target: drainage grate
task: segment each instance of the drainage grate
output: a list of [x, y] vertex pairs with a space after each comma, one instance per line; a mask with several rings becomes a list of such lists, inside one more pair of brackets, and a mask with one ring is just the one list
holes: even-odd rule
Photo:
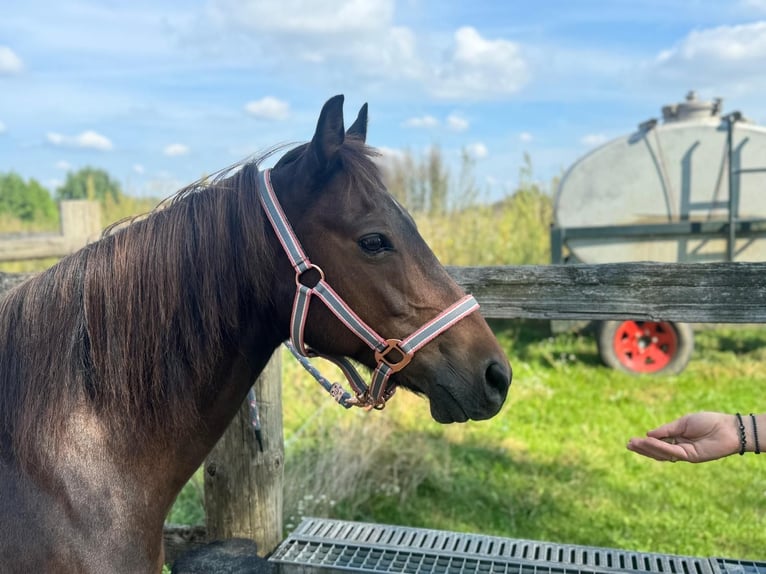
[[717, 567], [718, 571], [724, 574], [766, 574], [766, 563], [762, 562], [745, 561], [721, 558], [714, 558], [710, 561]]
[[664, 554], [632, 552], [606, 548], [551, 543], [415, 528], [314, 518], [305, 518], [293, 533], [279, 546], [269, 560], [278, 564], [282, 574], [334, 573], [349, 572], [418, 574], [600, 574], [619, 572], [635, 574], [766, 574], [766, 564], [723, 559], [706, 559]]

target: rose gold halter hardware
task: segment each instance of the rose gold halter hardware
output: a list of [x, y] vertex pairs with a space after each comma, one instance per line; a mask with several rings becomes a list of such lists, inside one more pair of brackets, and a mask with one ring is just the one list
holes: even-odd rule
[[[310, 262], [286, 217], [277, 199], [270, 182], [270, 169], [259, 172], [259, 200], [273, 228], [278, 239], [296, 272], [296, 293], [293, 305], [290, 328], [290, 340], [284, 343], [301, 363], [328, 391], [338, 403], [347, 408], [354, 406], [382, 409], [395, 391], [395, 385], [389, 385], [390, 376], [408, 366], [415, 352], [480, 307], [472, 295], [466, 295], [448, 308], [404, 339], [384, 339], [363, 321], [327, 283], [322, 269]], [[339, 320], [373, 350], [377, 365], [369, 385], [365, 383], [352, 363], [345, 357], [329, 356], [308, 348], [304, 342], [304, 331], [310, 303], [313, 296], [317, 296]], [[338, 384], [329, 382], [313, 367], [308, 359], [317, 356], [324, 357], [339, 366], [353, 389], [355, 397], [348, 393]], [[312, 286], [301, 281], [311, 270], [320, 276]]]
[[[394, 373], [400, 371], [411, 361], [413, 354], [405, 352], [401, 347], [402, 341], [398, 339], [387, 339], [385, 342], [387, 347], [381, 351], [376, 350], [374, 356], [377, 363], [381, 363], [382, 362], [389, 366]], [[395, 351], [394, 356], [395, 358], [397, 352], [401, 357], [397, 360], [392, 360], [391, 355], [391, 351]]]

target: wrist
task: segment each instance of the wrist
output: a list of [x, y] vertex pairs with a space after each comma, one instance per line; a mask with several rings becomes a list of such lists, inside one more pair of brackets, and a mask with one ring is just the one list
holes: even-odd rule
[[746, 441], [745, 452], [763, 452], [766, 447], [766, 414], [750, 414], [748, 415], [742, 415], [742, 419], [745, 429], [745, 437]]

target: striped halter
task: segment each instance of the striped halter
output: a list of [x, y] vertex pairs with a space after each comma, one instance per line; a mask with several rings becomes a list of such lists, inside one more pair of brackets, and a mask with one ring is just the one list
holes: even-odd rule
[[[415, 352], [446, 330], [480, 307], [472, 295], [465, 296], [404, 339], [385, 339], [365, 323], [326, 282], [323, 270], [310, 262], [283, 211], [273, 190], [270, 179], [270, 170], [259, 171], [259, 200], [277, 236], [295, 271], [296, 289], [290, 327], [290, 340], [284, 343], [307, 369], [328, 391], [338, 403], [347, 408], [354, 406], [382, 409], [395, 391], [395, 385], [388, 384], [390, 376], [404, 368], [411, 360]], [[317, 296], [342, 323], [372, 349], [377, 363], [369, 386], [365, 383], [348, 358], [325, 355], [306, 346], [304, 342], [304, 330], [312, 295]], [[340, 367], [352, 388], [355, 396], [347, 392], [338, 384], [327, 381], [307, 360], [311, 357], [321, 357], [331, 361]]]

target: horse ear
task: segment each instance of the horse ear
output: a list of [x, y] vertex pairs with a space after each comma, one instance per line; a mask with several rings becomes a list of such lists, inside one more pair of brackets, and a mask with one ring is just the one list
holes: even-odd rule
[[325, 103], [320, 113], [315, 134], [312, 139], [310, 146], [313, 150], [318, 161], [320, 169], [324, 169], [331, 163], [345, 139], [345, 134], [343, 118], [343, 109], [344, 95], [336, 95]]
[[361, 108], [356, 119], [346, 133], [347, 136], [353, 136], [359, 138], [362, 142], [366, 141], [368, 117], [368, 105], [366, 102]]

